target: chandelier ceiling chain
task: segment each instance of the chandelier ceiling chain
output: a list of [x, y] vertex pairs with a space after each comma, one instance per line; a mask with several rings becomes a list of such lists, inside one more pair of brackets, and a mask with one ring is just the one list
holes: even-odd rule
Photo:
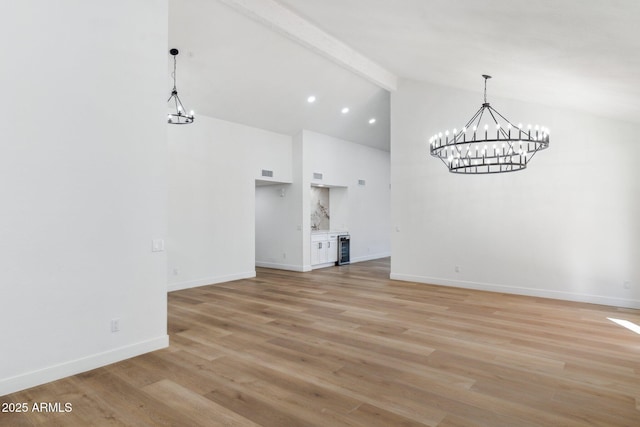
[[[487, 80], [492, 77], [487, 75], [482, 75], [485, 80], [484, 81], [484, 102], [486, 105], [487, 101]], [[175, 72], [175, 64], [174, 66], [174, 74]]]
[[173, 48], [169, 52], [173, 57], [174, 62], [172, 75], [173, 81], [173, 88], [167, 103], [170, 104], [171, 111], [168, 115], [168, 124], [189, 124], [194, 122], [194, 113], [192, 109], [188, 115], [178, 95], [176, 83], [177, 56], [179, 52], [178, 49]]
[[[440, 159], [448, 168], [450, 172], [464, 174], [481, 174], [511, 172], [525, 169], [530, 160], [539, 151], [549, 147], [549, 128], [537, 125], [533, 127], [529, 124], [525, 130], [521, 123], [516, 126], [507, 119], [487, 102], [487, 80], [492, 77], [488, 75], [481, 75], [484, 79], [484, 102], [480, 108], [460, 131], [454, 128], [451, 135], [448, 131], [438, 133], [430, 138], [430, 154]], [[484, 117], [485, 121], [483, 136], [481, 128]], [[495, 127], [495, 137], [490, 127]]]

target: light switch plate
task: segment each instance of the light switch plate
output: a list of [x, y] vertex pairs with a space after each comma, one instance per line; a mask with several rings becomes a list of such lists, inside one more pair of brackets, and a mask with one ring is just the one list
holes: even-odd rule
[[162, 239], [153, 239], [152, 242], [152, 252], [160, 252], [164, 251], [165, 247], [164, 240]]

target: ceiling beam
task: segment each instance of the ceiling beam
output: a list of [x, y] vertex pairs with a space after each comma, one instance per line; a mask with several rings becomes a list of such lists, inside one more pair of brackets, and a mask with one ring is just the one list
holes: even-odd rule
[[398, 77], [386, 69], [309, 22], [274, 0], [219, 0], [223, 3], [251, 18], [286, 36], [296, 42], [320, 54], [388, 91], [396, 91]]

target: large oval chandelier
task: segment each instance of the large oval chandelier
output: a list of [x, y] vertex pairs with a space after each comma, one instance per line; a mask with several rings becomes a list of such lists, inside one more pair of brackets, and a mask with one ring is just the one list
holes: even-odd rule
[[440, 159], [448, 168], [450, 172], [464, 174], [483, 174], [509, 172], [525, 169], [532, 158], [539, 151], [549, 147], [549, 129], [543, 126], [530, 124], [525, 127], [520, 123], [516, 126], [496, 110], [487, 101], [487, 80], [492, 77], [488, 75], [481, 75], [484, 79], [484, 102], [480, 108], [460, 131], [456, 128], [435, 134], [429, 139], [431, 155]]

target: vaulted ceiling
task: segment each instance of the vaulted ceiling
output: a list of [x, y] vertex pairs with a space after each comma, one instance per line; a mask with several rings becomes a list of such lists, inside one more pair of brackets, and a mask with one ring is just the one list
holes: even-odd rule
[[[199, 113], [292, 135], [303, 128], [384, 149], [389, 149], [389, 93], [374, 75], [332, 54], [320, 36], [317, 44], [305, 37], [308, 27], [342, 43], [344, 48], [369, 59], [389, 75], [482, 92], [481, 73], [494, 75], [490, 94], [583, 111], [632, 122], [640, 121], [640, 2], [632, 0], [280, 0], [170, 0], [170, 46], [181, 48], [178, 65], [178, 87], [185, 102]], [[262, 12], [265, 5], [271, 6], [270, 12], [295, 15], [299, 20], [267, 16]], [[306, 102], [309, 94], [318, 97], [314, 105]], [[339, 112], [345, 106], [350, 108], [348, 115]], [[292, 24], [290, 28], [279, 28], [282, 22]], [[367, 123], [372, 116], [377, 119], [374, 125]]]

